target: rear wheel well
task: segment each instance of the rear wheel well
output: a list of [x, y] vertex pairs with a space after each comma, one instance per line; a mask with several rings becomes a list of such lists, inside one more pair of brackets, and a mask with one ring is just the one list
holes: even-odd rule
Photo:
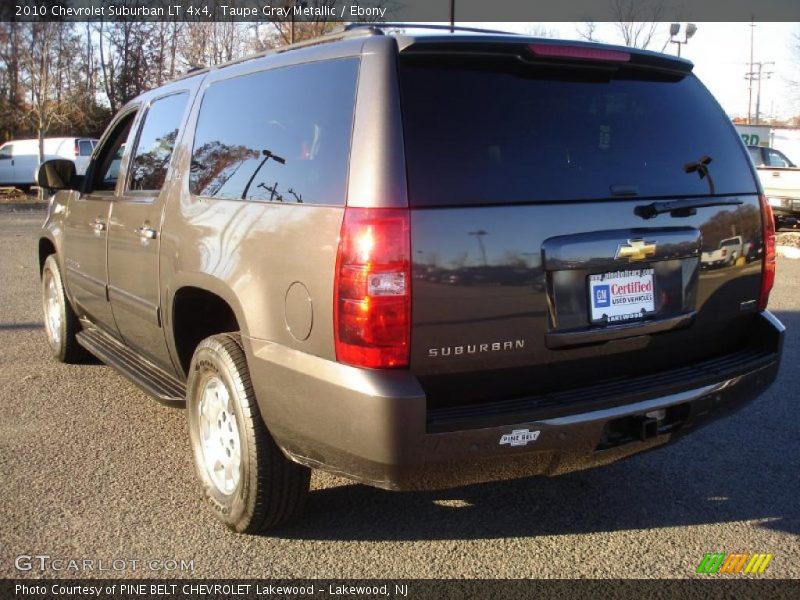
[[220, 297], [204, 289], [192, 287], [184, 287], [177, 291], [173, 303], [173, 329], [175, 345], [182, 370], [184, 374], [188, 374], [192, 356], [199, 343], [204, 339], [215, 334], [239, 331], [240, 328], [234, 312], [228, 303]]
[[41, 238], [39, 241], [39, 265], [40, 277], [43, 271], [44, 264], [48, 256], [56, 253], [56, 250], [53, 244], [49, 239], [45, 238]]

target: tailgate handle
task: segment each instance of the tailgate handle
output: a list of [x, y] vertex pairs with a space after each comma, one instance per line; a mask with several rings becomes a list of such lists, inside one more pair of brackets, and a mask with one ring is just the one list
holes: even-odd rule
[[696, 316], [696, 310], [670, 318], [641, 322], [628, 323], [623, 325], [558, 332], [547, 333], [545, 337], [546, 346], [551, 349], [558, 349], [590, 344], [603, 343], [609, 341], [657, 333], [684, 328], [692, 324]]
[[661, 201], [634, 207], [634, 213], [638, 216], [647, 219], [653, 218], [660, 214], [667, 213], [674, 217], [692, 216], [696, 213], [696, 208], [720, 206], [734, 206], [743, 204], [743, 201], [735, 198], [721, 199], [698, 198], [696, 199], [686, 199], [671, 201]]

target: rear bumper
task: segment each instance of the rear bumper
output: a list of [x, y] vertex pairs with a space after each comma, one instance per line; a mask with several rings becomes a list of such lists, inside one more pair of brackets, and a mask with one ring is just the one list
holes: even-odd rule
[[778, 373], [784, 327], [767, 311], [759, 317], [758, 351], [751, 361], [738, 362], [726, 372], [684, 389], [604, 405], [580, 405], [555, 416], [516, 416], [510, 421], [496, 414], [481, 416], [478, 420], [432, 424], [424, 394], [415, 377], [406, 371], [386, 372], [352, 368], [259, 340], [244, 340], [253, 382], [264, 419], [280, 447], [291, 459], [382, 488], [403, 490], [444, 488], [473, 483], [535, 475], [554, 475], [607, 463], [665, 444], [742, 406], [768, 388]]

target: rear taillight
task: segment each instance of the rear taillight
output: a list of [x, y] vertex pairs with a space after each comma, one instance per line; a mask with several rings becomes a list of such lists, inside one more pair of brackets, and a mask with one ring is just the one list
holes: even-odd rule
[[759, 309], [764, 311], [767, 307], [770, 293], [774, 285], [776, 269], [776, 236], [774, 218], [771, 206], [768, 202], [766, 197], [762, 195], [760, 198], [764, 249], [761, 284], [759, 303]]
[[74, 156], [77, 158], [80, 154], [79, 149], [79, 145], [76, 141], [74, 148]]
[[410, 265], [409, 212], [402, 209], [380, 209], [346, 208], [338, 249], [334, 295], [334, 321], [336, 357], [338, 361], [360, 367], [379, 368], [395, 368], [408, 366], [410, 327]]

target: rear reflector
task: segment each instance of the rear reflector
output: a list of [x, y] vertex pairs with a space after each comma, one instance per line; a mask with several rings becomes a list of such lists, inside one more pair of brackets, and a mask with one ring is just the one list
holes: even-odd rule
[[334, 298], [334, 320], [336, 357], [338, 361], [360, 367], [379, 368], [407, 367], [408, 363], [410, 328], [410, 261], [409, 212], [402, 209], [378, 209], [346, 208], [338, 249]]
[[591, 60], [613, 62], [629, 62], [631, 57], [630, 53], [623, 51], [577, 46], [543, 44], [532, 44], [527, 47], [534, 55], [546, 57], [587, 60]]
[[765, 196], [761, 195], [760, 199], [764, 245], [764, 249], [761, 286], [759, 301], [759, 309], [764, 311], [767, 307], [770, 293], [774, 285], [776, 270], [776, 239], [775, 224], [772, 209]]

